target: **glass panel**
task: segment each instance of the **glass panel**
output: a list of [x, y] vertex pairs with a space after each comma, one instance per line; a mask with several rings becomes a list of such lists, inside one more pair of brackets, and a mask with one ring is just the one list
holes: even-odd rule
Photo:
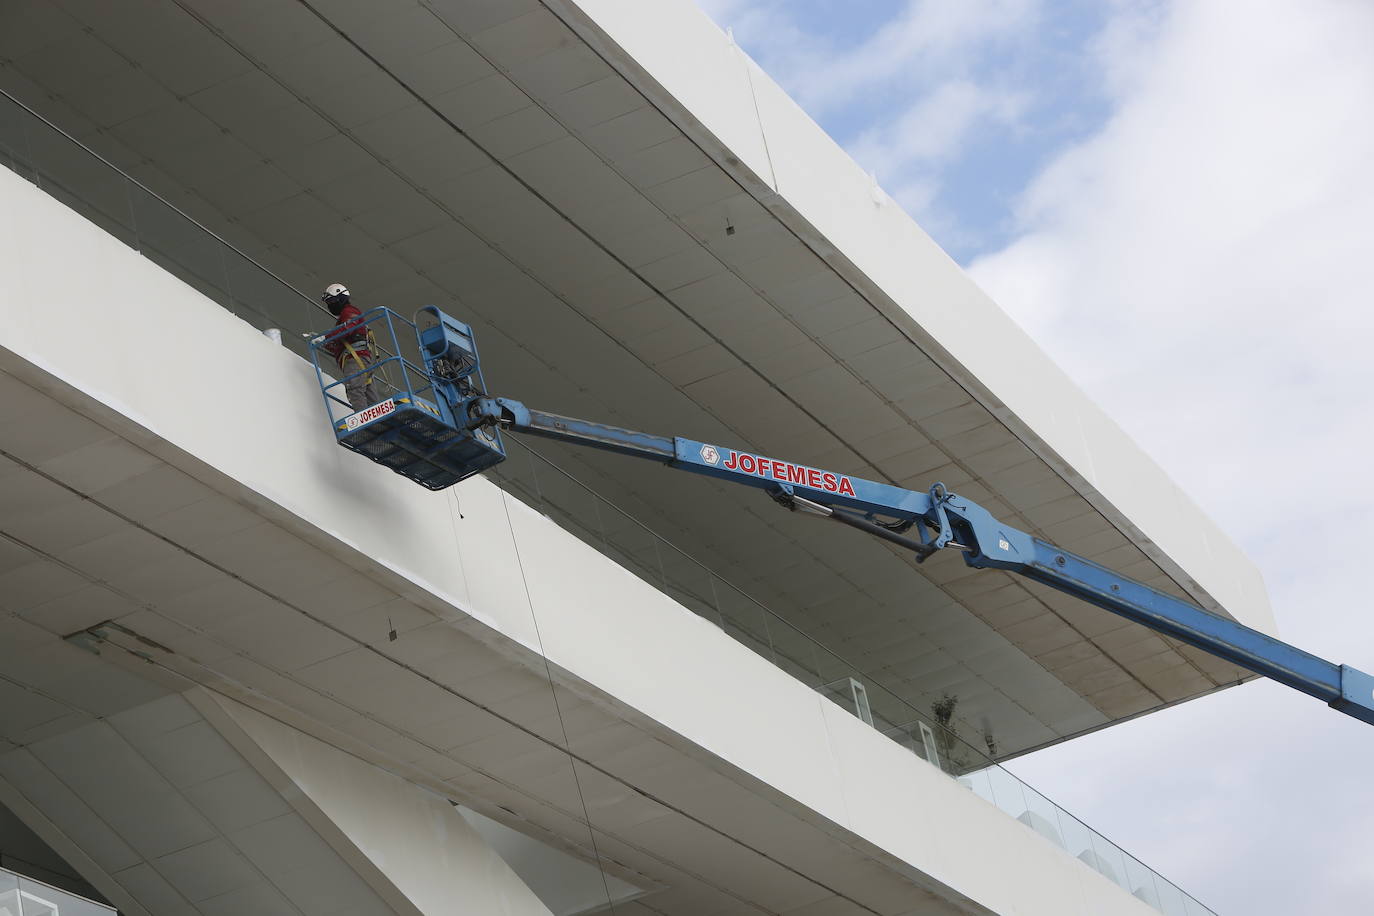
[[1154, 881], [1154, 873], [1132, 856], [1123, 853], [1126, 872], [1126, 887], [1134, 896], [1153, 907], [1159, 909], [1159, 900]]
[[1185, 896], [1179, 888], [1156, 873], [1155, 878], [1155, 885], [1159, 898], [1159, 907], [1166, 916], [1189, 916], [1184, 900]]
[[133, 202], [134, 224], [137, 231], [139, 250], [181, 280], [226, 307], [231, 305], [224, 244], [169, 205], [141, 187], [129, 186], [129, 193]]
[[860, 680], [850, 675], [817, 687], [817, 691], [848, 712], [871, 726], [873, 721], [865, 686]]
[[1090, 830], [1092, 845], [1092, 858], [1089, 863], [1107, 877], [1130, 892], [1125, 871], [1124, 855], [1119, 848], [1096, 832]]
[[1212, 910], [1206, 907], [1192, 897], [1186, 897], [1185, 902], [1187, 916], [1217, 916]]
[[871, 677], [865, 676], [860, 678], [868, 689], [868, 700], [870, 705], [874, 727], [905, 746], [911, 747], [911, 736], [902, 729], [913, 720], [913, 711], [909, 705], [880, 685], [874, 683]]
[[1001, 767], [993, 767], [986, 770], [991, 781], [994, 803], [1006, 813], [1018, 820], [1027, 809], [1022, 783]]
[[602, 544], [599, 500], [581, 484], [537, 455], [533, 455], [533, 464], [541, 499], [541, 505], [544, 512], [557, 518], [561, 527], [598, 549]]
[[1037, 791], [1023, 784], [1023, 788], [1027, 809], [1019, 818], [1038, 833], [1062, 848], [1066, 848], [1057, 807]]
[[654, 534], [638, 522], [613, 507], [603, 503], [602, 522], [605, 535], [605, 550], [623, 566], [656, 588], [664, 588], [664, 575], [659, 540]]
[[280, 328], [283, 332], [283, 343], [309, 359], [305, 336], [306, 332], [325, 332], [333, 323], [332, 316], [242, 254], [227, 248], [224, 253], [225, 280], [229, 296], [228, 307], [255, 326]]
[[964, 784], [986, 801], [995, 804], [995, 798], [993, 794], [991, 780], [987, 769], [970, 772], [960, 777], [959, 781]]
[[[940, 743], [936, 738], [936, 729], [921, 717], [907, 725], [908, 744], [915, 755], [942, 772], [945, 772], [944, 755], [940, 753]], [[987, 799], [996, 806], [996, 797], [992, 793], [992, 784], [985, 775], [984, 782], [987, 786]]]
[[914, 721], [895, 725], [890, 724], [888, 719], [875, 709], [874, 716], [874, 727], [884, 735], [916, 756], [925, 760], [925, 756], [920, 747], [921, 740]]
[[19, 896], [23, 916], [59, 916], [59, 905], [54, 894], [48, 893], [41, 897], [31, 889], [20, 890]]
[[0, 93], [0, 163], [30, 181], [34, 179], [24, 121], [33, 117], [4, 95]]
[[[11, 906], [14, 912], [23, 916], [113, 916], [116, 910], [43, 883], [19, 876], [16, 889], [0, 892], [0, 912]], [[4, 881], [0, 878], [0, 887], [5, 887]]]
[[[771, 613], [764, 613], [762, 617], [768, 643], [771, 647], [775, 663], [800, 681], [814, 688], [836, 678], [838, 673], [826, 678], [823, 673], [825, 653], [815, 641], [795, 627]], [[842, 671], [841, 666], [831, 664], [831, 671]]]
[[490, 473], [503, 488], [528, 505], [542, 511], [542, 499], [539, 492], [534, 463], [535, 459], [531, 452], [515, 437], [508, 436], [504, 438], [507, 450], [507, 460], [496, 466]]
[[[939, 755], [941, 767], [948, 774], [958, 776], [970, 771], [988, 767], [992, 762], [983, 749], [973, 746], [961, 738], [957, 732], [923, 716], [921, 720], [927, 724]], [[1011, 774], [1003, 771], [1006, 778], [1016, 780]], [[994, 785], [1002, 777], [993, 777]]]
[[1093, 867], [1096, 857], [1092, 843], [1092, 831], [1076, 818], [1062, 811], [1059, 820], [1065, 849], [1071, 855], [1083, 861]]
[[854, 670], [854, 666], [831, 650], [826, 645], [798, 630], [794, 630], [796, 638], [809, 640], [815, 647], [814, 654], [818, 664], [817, 672], [822, 683], [827, 683], [850, 675]]
[[[941, 753], [940, 742], [935, 731], [936, 727], [923, 720], [916, 722], [916, 733], [919, 737], [921, 754], [925, 760], [943, 771], [950, 765], [946, 755]], [[995, 802], [995, 794], [991, 792], [991, 782], [989, 777], [989, 798]]]
[[717, 626], [721, 626], [721, 616], [717, 608], [715, 588], [713, 578], [707, 570], [695, 560], [669, 543], [662, 542], [660, 554], [662, 561], [665, 581], [664, 590], [671, 598], [698, 615], [706, 618]]
[[799, 665], [792, 667], [777, 653], [771, 639], [770, 624], [775, 622], [763, 607], [731, 584], [717, 577], [713, 577], [716, 604], [720, 617], [720, 625], [727, 634], [756, 653], [800, 677], [806, 669]]
[[[127, 244], [134, 245], [135, 228], [131, 213], [127, 179], [94, 155], [36, 117], [30, 116], [24, 120], [23, 129], [39, 187]], [[204, 234], [193, 223], [188, 231]]]
[[863, 682], [857, 679], [853, 679], [852, 690], [858, 717], [870, 725], [874, 724], [866, 687]]

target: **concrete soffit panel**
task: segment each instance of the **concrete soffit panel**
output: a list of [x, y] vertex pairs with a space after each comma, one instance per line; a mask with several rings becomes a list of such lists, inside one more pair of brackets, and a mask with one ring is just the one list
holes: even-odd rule
[[93, 886], [125, 916], [154, 916], [142, 904], [41, 809], [6, 778], [0, 775], [0, 805], [8, 809]]

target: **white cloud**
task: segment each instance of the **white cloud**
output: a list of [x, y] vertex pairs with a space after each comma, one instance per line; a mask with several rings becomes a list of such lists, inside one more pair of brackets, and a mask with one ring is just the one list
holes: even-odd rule
[[[974, 276], [1143, 437], [1181, 477], [1233, 460], [1233, 450], [1205, 447], [1221, 413], [1250, 447], [1284, 458], [1260, 463], [1270, 469], [1302, 467], [1312, 439], [1344, 435], [1365, 444], [1366, 423], [1351, 406], [1371, 406], [1366, 354], [1374, 314], [1367, 304], [1373, 279], [1374, 125], [1366, 115], [1374, 98], [1374, 7], [1362, 3], [1265, 1], [1181, 4], [1150, 45], [1150, 77], [1120, 103], [1118, 113], [1098, 136], [1061, 156], [1026, 194], [1021, 216], [1026, 232], [1012, 247], [972, 265]], [[1248, 496], [1225, 486], [1228, 496], [1204, 496], [1248, 535], [1267, 520]]]
[[889, 189], [883, 189], [909, 214], [932, 213], [934, 206], [934, 201], [940, 190], [937, 180], [929, 176], [919, 176], [906, 179]]
[[856, 93], [897, 82], [910, 82], [915, 75], [959, 70], [955, 62], [975, 47], [1000, 37], [1014, 36], [1031, 29], [1038, 12], [1037, 0], [966, 0], [955, 4], [944, 0], [909, 0], [902, 12], [880, 28], [867, 41], [832, 58], [820, 67], [801, 67], [787, 84], [806, 108], [819, 115], [836, 106], [848, 103]]
[[992, 93], [969, 80], [955, 79], [944, 83], [919, 98], [897, 117], [863, 131], [847, 148], [854, 158], [882, 176], [904, 170], [914, 163], [937, 164], [946, 161], [961, 150], [970, 131], [981, 118], [992, 116], [1001, 119], [1013, 118], [1018, 108], [1015, 97]]
[[1109, 0], [1111, 15], [1092, 43], [1092, 51], [1103, 80], [1103, 90], [1120, 98], [1128, 95], [1153, 73], [1151, 54], [1158, 31], [1163, 24], [1172, 5], [1169, 0]]
[[[933, 205], [941, 186], [941, 169], [966, 147], [971, 133], [987, 119], [1011, 123], [1019, 114], [1022, 107], [1020, 94], [994, 92], [967, 79], [954, 79], [941, 84], [928, 93], [920, 95], [895, 117], [866, 129], [847, 145], [847, 150], [856, 161], [875, 174], [881, 185], [891, 185], [890, 195], [932, 231], [946, 219]], [[957, 231], [955, 226], [941, 226], [949, 232]]]
[[825, 36], [808, 32], [797, 26], [795, 9], [785, 0], [696, 0], [722, 26], [732, 28], [770, 72], [813, 117], [821, 118], [864, 94], [894, 86], [906, 90], [935, 74], [966, 73], [974, 66], [971, 50], [1003, 38], [1017, 39], [1032, 31], [1039, 17], [1041, 0], [908, 0], [863, 42], [842, 48]]
[[[732, 28], [738, 40], [812, 116], [824, 122], [844, 124], [836, 137], [905, 209], [946, 240], [979, 237], [937, 202], [944, 186], [944, 172], [973, 135], [990, 124], [1014, 126], [1031, 102], [1031, 90], [1014, 75], [1018, 52], [1034, 41], [1042, 20], [1042, 0], [903, 0], [861, 40], [844, 42], [825, 30], [807, 31], [800, 23], [811, 21], [803, 5], [791, 0], [696, 0], [719, 24]], [[870, 127], [855, 130], [855, 111], [873, 120]]]
[[[1119, 17], [1098, 46], [1116, 112], [1102, 132], [1058, 157], [1025, 194], [1018, 216], [1023, 232], [1009, 248], [973, 263], [971, 272], [1249, 551], [1268, 578], [1285, 637], [1307, 649], [1369, 670], [1374, 669], [1374, 625], [1363, 553], [1374, 519], [1374, 493], [1367, 465], [1374, 448], [1374, 124], [1374, 4], [1344, 0], [1180, 0], [1172, 4], [1119, 4]], [[1374, 888], [1367, 852], [1374, 811], [1364, 771], [1374, 755], [1374, 732], [1282, 687], [1255, 684], [1061, 746], [1018, 765], [1046, 792], [1092, 822], [1225, 913], [1277, 914], [1367, 910]]]

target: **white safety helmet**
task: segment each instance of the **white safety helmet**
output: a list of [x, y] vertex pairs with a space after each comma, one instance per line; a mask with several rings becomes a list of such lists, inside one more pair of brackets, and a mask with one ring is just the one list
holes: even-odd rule
[[338, 315], [343, 306], [350, 301], [349, 290], [342, 284], [334, 283], [327, 286], [322, 294], [321, 299], [333, 314]]

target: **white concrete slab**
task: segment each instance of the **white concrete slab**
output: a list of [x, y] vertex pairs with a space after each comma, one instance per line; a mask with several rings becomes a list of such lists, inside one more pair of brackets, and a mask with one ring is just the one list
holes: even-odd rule
[[[342, 714], [327, 731], [368, 756], [385, 750], [423, 778], [525, 813], [565, 840], [579, 834], [577, 770], [591, 768], [660, 810], [657, 818], [632, 818], [614, 831], [596, 825], [597, 845], [664, 875], [681, 868], [684, 894], [720, 895], [780, 912], [823, 902], [826, 892], [921, 906], [1011, 908], [1027, 913], [1130, 912], [1139, 904], [1023, 825], [1008, 818], [829, 702], [506, 494], [477, 479], [461, 489], [462, 507], [413, 487], [336, 448], [310, 418], [315, 394], [297, 359], [165, 274], [17, 179], [0, 173], [5, 251], [15, 255], [0, 302], [18, 286], [27, 304], [46, 303], [0, 323], [4, 368], [43, 388], [57, 417], [77, 407], [154, 456], [251, 507], [276, 531], [252, 529], [267, 550], [231, 533], [209, 541], [194, 555], [276, 606], [280, 615], [328, 622], [331, 604], [312, 592], [322, 573], [353, 563], [378, 584], [473, 638], [473, 653], [507, 666], [499, 677], [445, 665], [446, 655], [416, 667], [391, 657], [381, 633], [369, 644], [367, 683], [393, 687], [370, 699], [335, 672], [314, 685], [255, 660], [249, 633], [195, 616], [195, 603], [147, 608], [205, 640], [238, 648], [237, 654], [208, 664], [187, 653], [173, 629], [161, 650], [111, 625], [104, 645], [142, 652], [126, 663], [200, 679], [301, 720]], [[219, 835], [223, 812], [213, 793], [192, 799], [191, 790], [226, 775], [209, 757], [167, 755], [168, 740], [191, 726], [153, 717], [125, 734], [100, 721], [37, 740], [21, 752], [58, 771], [84, 804], [108, 818], [188, 905], [243, 892], [263, 878], [288, 897], [343, 880], [314, 859], [297, 869], [254, 851], [274, 844], [287, 850], [298, 827], [265, 809], [256, 823]], [[259, 370], [243, 378], [240, 397], [255, 405], [252, 455], [232, 430], [203, 422], [194, 390], [150, 385], [136, 367], [114, 368], [81, 349], [119, 345], [120, 327], [100, 342], [62, 339], [48, 321], [81, 321], [92, 304], [42, 240], [62, 238], [61, 262], [102, 260], [109, 295], [137, 302], [155, 324], [165, 319], [189, 340], [215, 340], [239, 347]], [[489, 760], [460, 743], [451, 756], [419, 743], [408, 729], [446, 721], [433, 707], [471, 707], [470, 692], [527, 739], [528, 751], [492, 744]], [[553, 725], [582, 714], [582, 703], [597, 707], [595, 734], [621, 720], [642, 731], [641, 745], [571, 766]], [[883, 813], [895, 788], [927, 784], [944, 829], [938, 852]], [[970, 865], [990, 842], [1041, 870], [1016, 889]], [[135, 797], [108, 798], [98, 760], [113, 761], [130, 791], [167, 797], [155, 823], [142, 823]], [[201, 364], [198, 350], [168, 351], [172, 374], [192, 375]], [[425, 773], [446, 759], [471, 766], [445, 781]], [[207, 867], [226, 855], [226, 839], [252, 867]], [[820, 843], [831, 856], [810, 859], [802, 842]], [[510, 543], [495, 554], [471, 546]], [[859, 763], [882, 763], [876, 777]], [[102, 753], [82, 755], [83, 741]]]

